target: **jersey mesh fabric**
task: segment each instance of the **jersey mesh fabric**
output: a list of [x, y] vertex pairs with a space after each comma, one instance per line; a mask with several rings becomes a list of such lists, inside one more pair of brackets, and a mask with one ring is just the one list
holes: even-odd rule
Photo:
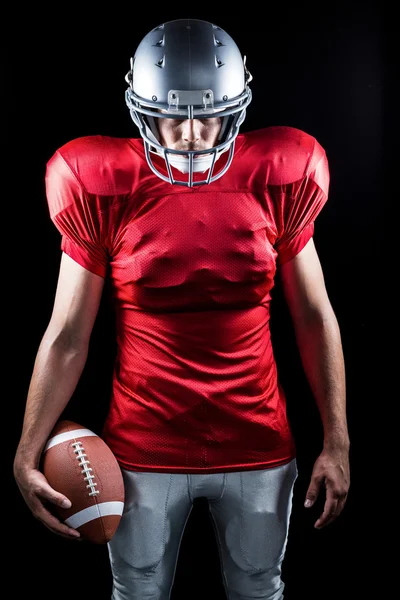
[[[223, 177], [213, 183], [189, 189], [164, 182], [148, 168], [141, 139], [92, 136], [75, 139], [58, 149], [47, 163], [46, 190], [50, 216], [61, 234], [61, 249], [74, 260], [100, 277], [110, 277], [116, 313], [117, 348], [109, 410], [102, 434], [122, 467], [133, 470], [190, 473], [208, 473], [273, 467], [290, 461], [295, 455], [295, 444], [287, 417], [285, 392], [279, 382], [269, 328], [271, 292], [277, 267], [298, 254], [314, 234], [314, 221], [328, 197], [329, 175], [325, 151], [314, 137], [294, 128], [272, 127], [238, 135], [233, 163]], [[161, 157], [154, 159], [162, 169]]]

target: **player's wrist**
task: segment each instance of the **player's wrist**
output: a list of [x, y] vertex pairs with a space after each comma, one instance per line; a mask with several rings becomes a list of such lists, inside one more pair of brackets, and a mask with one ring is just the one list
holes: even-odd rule
[[348, 452], [350, 447], [349, 435], [336, 435], [332, 436], [325, 437], [323, 447], [324, 451], [332, 453], [333, 452]]
[[15, 454], [14, 461], [14, 473], [17, 469], [18, 472], [26, 471], [24, 470], [38, 469], [41, 453], [40, 449], [36, 450], [36, 451], [31, 448], [27, 449], [22, 446], [19, 446]]

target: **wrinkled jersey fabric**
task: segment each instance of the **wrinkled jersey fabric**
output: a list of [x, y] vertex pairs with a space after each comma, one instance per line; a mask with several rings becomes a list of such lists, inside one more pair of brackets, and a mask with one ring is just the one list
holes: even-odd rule
[[[117, 355], [113, 373], [109, 411], [101, 434], [123, 468], [141, 471], [204, 473], [266, 468], [288, 463], [295, 455], [295, 443], [287, 417], [285, 392], [279, 383], [270, 332], [270, 300], [277, 267], [297, 255], [314, 234], [314, 221], [328, 198], [329, 172], [326, 152], [314, 137], [296, 128], [277, 126], [239, 134], [231, 167], [218, 181], [191, 189], [165, 182], [151, 171], [145, 157], [142, 139], [89, 136], [75, 139], [58, 148], [47, 164], [45, 183], [50, 217], [62, 236], [60, 249], [83, 267], [103, 278], [109, 277], [116, 317]], [[160, 169], [164, 165], [162, 157], [153, 156]]]

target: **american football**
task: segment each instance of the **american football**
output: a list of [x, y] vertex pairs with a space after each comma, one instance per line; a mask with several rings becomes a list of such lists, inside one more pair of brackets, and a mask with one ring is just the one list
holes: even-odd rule
[[96, 544], [105, 544], [112, 538], [120, 522], [124, 505], [124, 482], [118, 462], [108, 445], [94, 432], [72, 421], [62, 420], [57, 423], [50, 435], [42, 454], [42, 471], [51, 486], [57, 491], [65, 495], [73, 504], [68, 510], [58, 506], [55, 508], [60, 519], [69, 526], [79, 531], [83, 539]]

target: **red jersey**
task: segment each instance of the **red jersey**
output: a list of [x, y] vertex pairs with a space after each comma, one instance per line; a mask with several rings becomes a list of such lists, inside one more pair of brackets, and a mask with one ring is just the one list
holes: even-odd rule
[[[89, 136], [70, 141], [56, 151], [47, 164], [46, 190], [51, 219], [62, 235], [61, 250], [85, 268], [102, 277], [109, 277], [116, 311], [117, 351], [109, 409], [102, 434], [122, 467], [130, 470], [187, 473], [206, 473], [269, 468], [289, 462], [295, 455], [295, 445], [287, 417], [285, 394], [279, 382], [270, 334], [270, 302], [276, 268], [299, 253], [313, 235], [315, 219], [328, 198], [329, 174], [326, 153], [315, 138], [296, 128], [277, 126], [237, 135], [233, 163], [222, 177], [211, 184], [188, 188], [166, 182], [152, 172], [146, 161], [142, 139]], [[158, 166], [164, 165], [162, 157], [153, 156]]]

